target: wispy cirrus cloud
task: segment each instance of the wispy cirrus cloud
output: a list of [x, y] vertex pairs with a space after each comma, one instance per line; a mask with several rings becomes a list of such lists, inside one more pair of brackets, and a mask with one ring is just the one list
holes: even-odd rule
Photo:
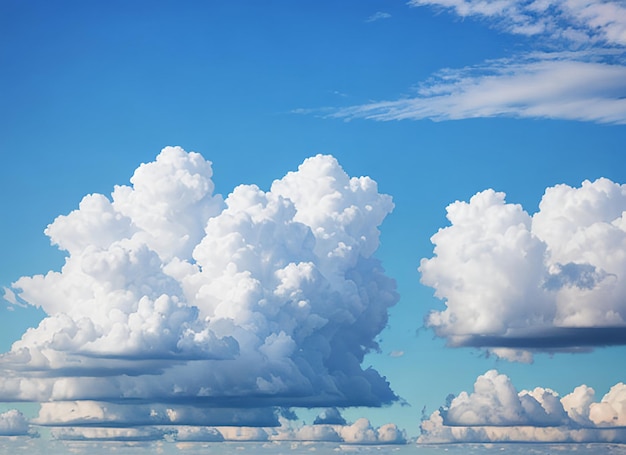
[[459, 69], [448, 69], [440, 71], [427, 81], [420, 84], [416, 95], [397, 100], [376, 102], [339, 109], [327, 116], [336, 118], [352, 119], [361, 118], [383, 121], [431, 119], [437, 121], [487, 117], [546, 118], [621, 124], [626, 123], [626, 65], [594, 61], [585, 53], [532, 53], [514, 60], [504, 59], [490, 61], [480, 65]]
[[515, 0], [480, 1], [464, 0], [414, 0], [408, 3], [415, 7], [427, 7], [446, 10], [460, 17], [478, 19], [503, 33], [536, 37], [526, 50], [510, 57], [490, 60], [463, 68], [445, 68], [418, 84], [417, 91], [401, 98], [369, 102], [342, 108], [317, 110], [320, 114], [332, 118], [355, 119], [361, 118], [381, 121], [429, 119], [439, 121], [487, 117], [499, 117], [561, 119], [612, 124], [626, 124], [626, 67], [623, 62], [626, 43], [626, 7], [621, 2], [568, 0], [564, 1], [539, 0], [531, 2]]
[[489, 25], [508, 33], [534, 36], [543, 35], [555, 42], [585, 46], [598, 43], [621, 46], [626, 45], [626, 8], [622, 2], [598, 0], [537, 0], [533, 1], [509, 0], [411, 0], [408, 4], [415, 7], [426, 6], [448, 10], [461, 17], [475, 17], [486, 21]]

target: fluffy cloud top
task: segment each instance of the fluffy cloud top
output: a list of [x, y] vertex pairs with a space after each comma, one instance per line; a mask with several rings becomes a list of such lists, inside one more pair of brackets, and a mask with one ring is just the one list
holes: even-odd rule
[[[114, 401], [120, 405], [100, 414], [100, 423], [113, 419], [149, 421], [152, 410], [158, 415], [187, 404], [235, 409], [268, 406], [321, 406], [380, 405], [396, 399], [387, 382], [374, 370], [360, 368], [365, 353], [378, 347], [374, 338], [387, 324], [387, 309], [398, 300], [394, 281], [386, 276], [378, 260], [372, 257], [379, 244], [379, 225], [394, 206], [389, 196], [378, 193], [376, 182], [367, 177], [349, 177], [333, 157], [317, 155], [274, 183], [268, 192], [253, 185], [239, 185], [225, 200], [213, 193], [212, 166], [201, 155], [167, 146], [152, 163], [140, 165], [131, 179], [131, 186], [116, 186], [110, 199], [100, 194], [85, 195], [77, 210], [56, 219], [45, 231], [53, 243], [69, 253], [61, 271], [19, 279], [12, 287], [22, 301], [42, 308], [48, 315], [37, 328], [30, 329], [0, 359], [0, 400], [67, 401], [92, 400], [87, 404], [44, 405], [39, 419], [47, 424], [64, 421], [63, 406], [103, 408], [95, 402]], [[190, 422], [206, 419], [213, 425], [233, 425], [232, 413], [219, 423], [210, 412], [181, 410]], [[122, 406], [127, 400], [146, 405], [137, 417]], [[147, 405], [157, 401], [167, 406], [152, 409]], [[254, 414], [250, 412], [241, 424], [250, 424]]]
[[20, 411], [13, 409], [0, 414], [0, 436], [9, 436], [28, 435], [30, 432], [30, 428], [28, 420], [25, 417]]
[[529, 353], [540, 350], [549, 351], [581, 349], [626, 343], [626, 236], [626, 187], [606, 179], [600, 179], [594, 182], [585, 181], [579, 189], [561, 184], [546, 190], [537, 213], [531, 216], [519, 205], [507, 203], [504, 194], [489, 190], [476, 194], [469, 202], [456, 202], [447, 207], [450, 226], [441, 229], [431, 239], [435, 246], [434, 257], [420, 261], [421, 282], [436, 289], [435, 295], [445, 301], [446, 310], [430, 312], [426, 322], [440, 336], [447, 338], [450, 345], [483, 347], [502, 357], [519, 360], [530, 360]]
[[530, 391], [517, 391], [507, 376], [492, 370], [477, 378], [472, 393], [463, 392], [453, 399], [448, 406], [436, 411], [421, 424], [422, 434], [418, 441], [425, 443], [456, 442], [626, 442], [626, 385], [618, 382], [599, 402], [595, 402], [595, 390], [585, 385], [581, 385], [568, 395], [561, 397], [553, 390], [538, 387]]
[[600, 42], [612, 45], [626, 45], [626, 9], [622, 2], [597, 0], [583, 1], [570, 0], [560, 1], [541, 1], [501, 0], [497, 1], [477, 0], [412, 0], [408, 3], [412, 6], [429, 6], [448, 9], [462, 17], [475, 17], [490, 21], [496, 27], [509, 33], [531, 36], [543, 35], [554, 40], [560, 40], [579, 45]]

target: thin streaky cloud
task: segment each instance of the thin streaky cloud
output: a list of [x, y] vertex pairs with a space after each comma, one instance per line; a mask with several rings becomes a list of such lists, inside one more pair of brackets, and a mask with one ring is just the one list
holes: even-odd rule
[[514, 64], [508, 59], [495, 60], [481, 65], [457, 69], [442, 70], [420, 85], [416, 95], [397, 100], [374, 102], [337, 109], [330, 117], [348, 119], [362, 118], [382, 121], [430, 119], [436, 121], [486, 117], [536, 118], [563, 119], [613, 124], [626, 124], [626, 67], [619, 64], [564, 58], [562, 53], [534, 53], [521, 57]]
[[487, 21], [495, 28], [508, 33], [531, 36], [543, 35], [554, 40], [574, 45], [586, 46], [590, 43], [600, 43], [622, 46], [626, 44], [626, 9], [623, 2], [591, 1], [578, 1], [574, 0], [554, 1], [549, 0], [529, 2], [514, 0], [482, 1], [464, 0], [411, 0], [408, 4], [415, 7], [426, 6], [449, 10], [461, 17], [474, 17]]
[[388, 19], [392, 17], [392, 15], [386, 12], [380, 12], [380, 11], [373, 14], [367, 18], [366, 22], [369, 23], [385, 19]]

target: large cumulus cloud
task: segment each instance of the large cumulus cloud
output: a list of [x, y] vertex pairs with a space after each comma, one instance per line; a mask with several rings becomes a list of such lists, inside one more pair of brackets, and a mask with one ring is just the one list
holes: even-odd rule
[[594, 389], [583, 384], [569, 394], [561, 397], [556, 391], [540, 387], [530, 390], [517, 391], [509, 378], [495, 370], [491, 370], [477, 378], [472, 393], [462, 392], [447, 405], [434, 412], [421, 426], [422, 434], [417, 442], [426, 443], [461, 442], [626, 442], [626, 385], [622, 383], [615, 384], [598, 402]]
[[[68, 253], [62, 270], [19, 279], [11, 287], [21, 300], [44, 310], [47, 315], [38, 327], [30, 329], [0, 359], [0, 400], [69, 402], [62, 405], [45, 404], [38, 420], [43, 424], [63, 423], [63, 406], [79, 410], [74, 424], [111, 424], [117, 414], [123, 422], [168, 423], [176, 410], [191, 424], [231, 425], [237, 420], [232, 412], [225, 412], [223, 422], [205, 408], [260, 408], [266, 406], [321, 406], [380, 405], [396, 399], [385, 379], [377, 371], [360, 367], [365, 353], [378, 347], [374, 339], [387, 323], [387, 309], [398, 300], [394, 281], [386, 276], [379, 261], [372, 256], [379, 245], [379, 226], [394, 206], [389, 196], [379, 193], [376, 182], [367, 177], [349, 177], [333, 157], [319, 155], [308, 159], [265, 191], [254, 185], [240, 185], [225, 199], [213, 193], [212, 165], [200, 155], [169, 146], [153, 162], [141, 165], [132, 176], [130, 186], [116, 186], [109, 198], [98, 193], [85, 196], [76, 210], [58, 218], [45, 230], [53, 243]], [[105, 402], [117, 403], [106, 412], [91, 414], [85, 410], [102, 409]], [[250, 425], [256, 416], [250, 410], [241, 423]], [[261, 424], [267, 425], [268, 414], [258, 413]], [[128, 403], [144, 405], [131, 411], [124, 408]], [[191, 405], [201, 408], [195, 412], [179, 407]], [[89, 423], [88, 415], [101, 416]]]
[[487, 190], [473, 196], [469, 202], [456, 202], [447, 207], [447, 216], [452, 225], [441, 229], [431, 239], [435, 246], [434, 257], [420, 261], [421, 282], [436, 289], [435, 295], [445, 301], [446, 309], [429, 313], [426, 323], [453, 346], [483, 347], [502, 357], [530, 361], [530, 353], [538, 350], [549, 351], [589, 349], [598, 346], [626, 344], [626, 197], [626, 187], [603, 178], [592, 182], [586, 181], [579, 187], [559, 185], [547, 189], [541, 201], [538, 212], [531, 216], [519, 205], [506, 202], [504, 193]]

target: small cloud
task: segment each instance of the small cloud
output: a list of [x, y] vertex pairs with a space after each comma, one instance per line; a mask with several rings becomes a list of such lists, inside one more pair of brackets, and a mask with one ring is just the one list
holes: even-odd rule
[[347, 94], [337, 90], [333, 90], [335, 91], [332, 91], [332, 94], [340, 97], [344, 97], [344, 98], [348, 96]]
[[396, 358], [401, 357], [405, 354], [405, 352], [401, 350], [394, 350], [389, 353], [389, 356], [392, 357]]
[[328, 408], [319, 414], [314, 421], [314, 425], [328, 424], [337, 425], [345, 425], [346, 421], [341, 415], [337, 408]]
[[3, 286], [3, 294], [2, 298], [11, 305], [7, 305], [7, 308], [12, 311], [14, 310], [14, 306], [24, 307], [23, 308], [27, 307], [26, 303], [20, 301], [14, 291], [9, 288]]
[[15, 409], [13, 409], [0, 414], [0, 436], [19, 436], [34, 435], [26, 418], [21, 412]]
[[396, 424], [390, 423], [377, 427], [373, 427], [367, 418], [359, 418], [353, 424], [341, 423], [333, 424], [327, 423], [323, 424], [303, 425], [297, 428], [285, 427], [274, 429], [269, 439], [275, 441], [282, 441], [337, 442], [354, 445], [381, 445], [406, 444], [407, 440], [405, 431], [398, 428]]
[[368, 23], [374, 22], [379, 20], [388, 19], [392, 17], [392, 15], [386, 12], [376, 12], [367, 18], [366, 21]]

